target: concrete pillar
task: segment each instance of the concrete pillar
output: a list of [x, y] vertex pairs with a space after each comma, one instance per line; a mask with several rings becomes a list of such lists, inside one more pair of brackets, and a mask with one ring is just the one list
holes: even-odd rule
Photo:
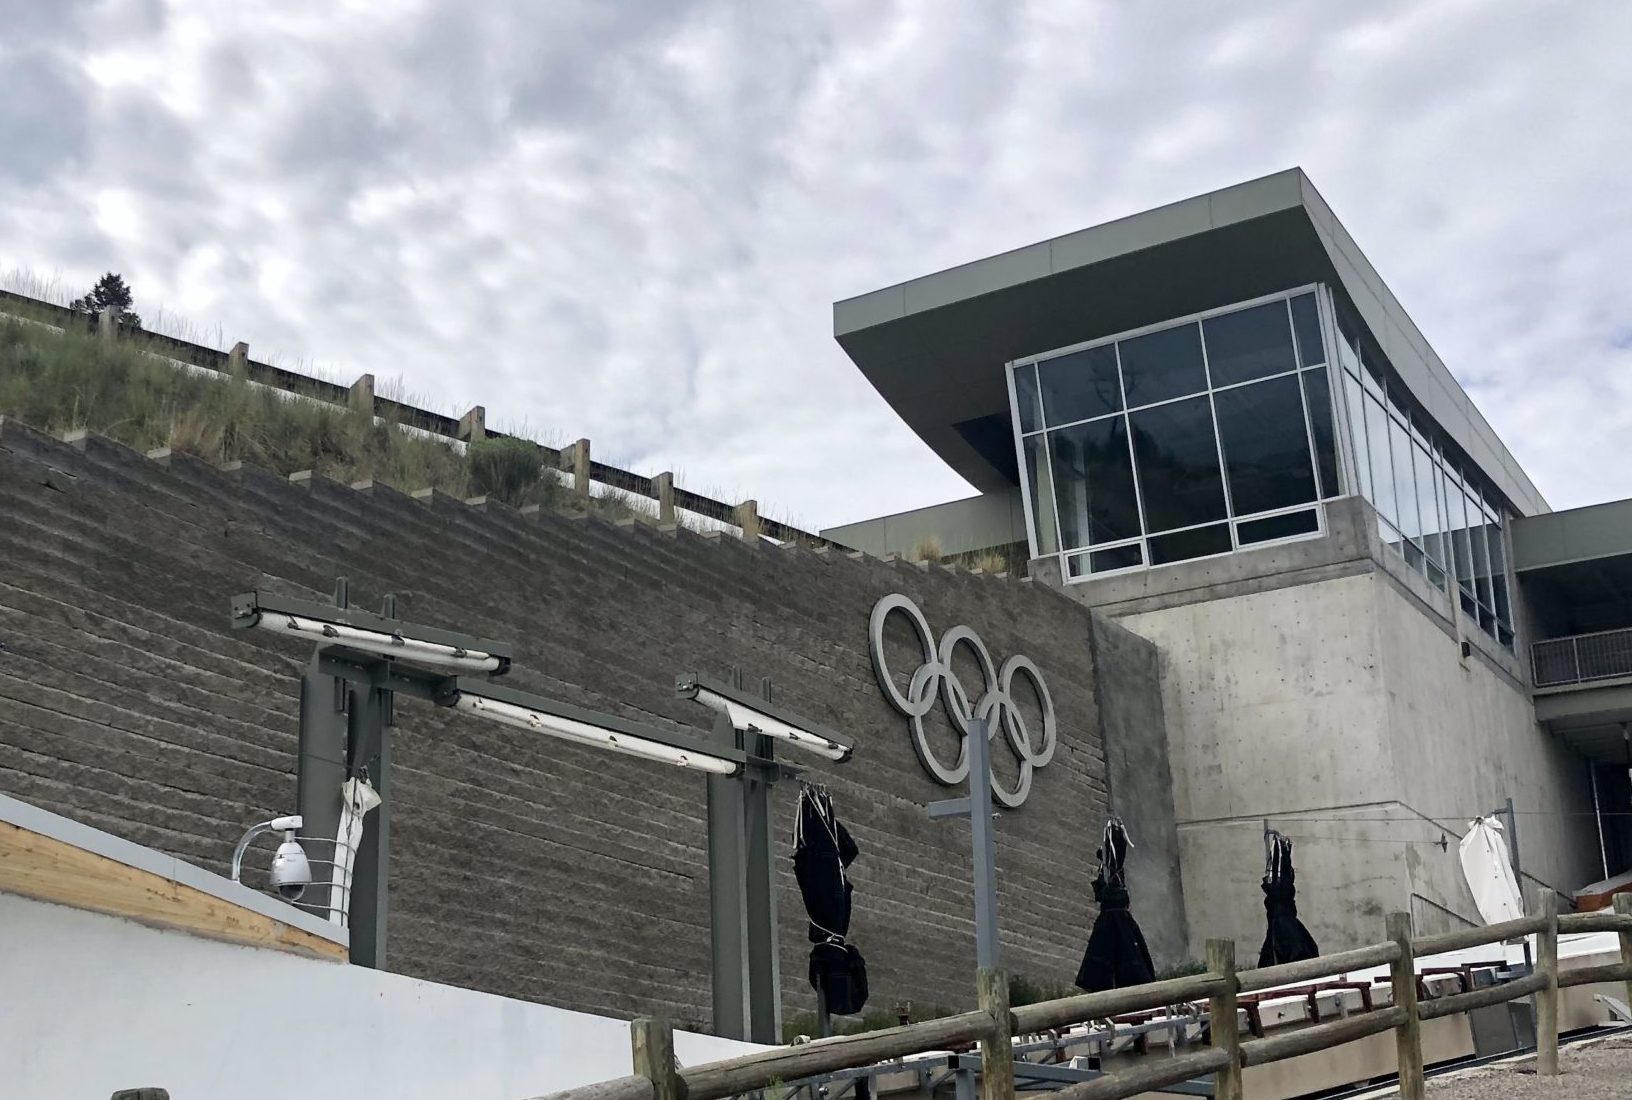
[[666, 470], [652, 478], [651, 487], [653, 496], [658, 502], [659, 509], [658, 516], [659, 523], [672, 524], [676, 522], [674, 483], [674, 474]]
[[228, 354], [228, 370], [234, 377], [247, 378], [248, 372], [248, 346], [246, 342], [238, 341], [232, 348]]
[[371, 417], [374, 415], [375, 377], [372, 373], [364, 373], [353, 383], [348, 392], [348, 405], [355, 411]]
[[99, 337], [106, 340], [112, 340], [117, 336], [119, 311], [111, 308], [104, 308], [97, 316], [97, 328]]
[[758, 513], [756, 500], [746, 500], [736, 506], [736, 522], [741, 529], [743, 539], [750, 541], [758, 541], [761, 534], [761, 525]]
[[472, 407], [459, 421], [456, 434], [458, 439], [470, 443], [482, 442], [486, 437], [485, 424], [485, 407], [478, 405]]

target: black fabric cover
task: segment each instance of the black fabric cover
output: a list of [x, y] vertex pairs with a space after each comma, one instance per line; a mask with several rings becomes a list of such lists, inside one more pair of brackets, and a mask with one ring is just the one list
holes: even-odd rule
[[1266, 936], [1261, 949], [1258, 966], [1262, 967], [1314, 958], [1320, 953], [1317, 945], [1297, 915], [1295, 881], [1290, 841], [1278, 835], [1273, 840], [1270, 864], [1262, 884], [1267, 920]]
[[1125, 880], [1124, 867], [1129, 841], [1121, 823], [1114, 820], [1107, 826], [1104, 845], [1096, 854], [1101, 863], [1091, 888], [1099, 910], [1076, 979], [1079, 988], [1092, 992], [1147, 983], [1155, 980], [1154, 966], [1142, 932], [1130, 910], [1130, 899]]
[[806, 787], [801, 793], [795, 836], [794, 871], [807, 910], [809, 939], [813, 944], [809, 965], [809, 983], [824, 995], [830, 1015], [853, 1015], [861, 1012], [869, 997], [865, 961], [858, 950], [847, 942], [852, 910], [852, 886], [845, 871], [858, 855], [856, 844], [833, 812], [830, 795], [822, 788]]

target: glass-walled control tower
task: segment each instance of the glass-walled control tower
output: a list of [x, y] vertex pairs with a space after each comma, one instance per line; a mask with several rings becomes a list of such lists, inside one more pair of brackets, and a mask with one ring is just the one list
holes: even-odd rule
[[1056, 556], [1066, 583], [1201, 559], [1284, 542], [1321, 537], [1326, 531], [1324, 501], [1357, 492], [1375, 507], [1382, 541], [1438, 589], [1454, 592], [1468, 618], [1509, 648], [1514, 638], [1500, 507], [1470, 464], [1456, 461], [1433, 421], [1417, 407], [1360, 325], [1323, 285], [1314, 285], [1015, 360], [1008, 365], [1011, 412], [1031, 556]]

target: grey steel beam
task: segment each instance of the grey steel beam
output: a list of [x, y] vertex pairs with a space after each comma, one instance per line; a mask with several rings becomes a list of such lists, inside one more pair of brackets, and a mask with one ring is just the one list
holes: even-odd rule
[[512, 656], [512, 647], [505, 643], [418, 624], [405, 623], [401, 620], [353, 608], [284, 597], [254, 591], [234, 596], [231, 602], [233, 627], [240, 630], [254, 627], [263, 613], [292, 615], [427, 642], [488, 653], [500, 659], [500, 667], [493, 675], [500, 675], [508, 670]]

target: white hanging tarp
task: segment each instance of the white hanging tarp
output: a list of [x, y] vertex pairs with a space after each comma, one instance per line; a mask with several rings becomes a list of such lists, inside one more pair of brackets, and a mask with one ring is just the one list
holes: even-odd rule
[[351, 898], [351, 889], [356, 854], [362, 840], [365, 815], [381, 803], [381, 798], [366, 780], [354, 778], [346, 781], [342, 788], [343, 809], [336, 842], [329, 918], [332, 923], [349, 926], [348, 918]]
[[1477, 908], [1487, 925], [1519, 919], [1525, 915], [1521, 889], [1512, 868], [1504, 827], [1493, 815], [1474, 820], [1459, 845], [1462, 867]]

